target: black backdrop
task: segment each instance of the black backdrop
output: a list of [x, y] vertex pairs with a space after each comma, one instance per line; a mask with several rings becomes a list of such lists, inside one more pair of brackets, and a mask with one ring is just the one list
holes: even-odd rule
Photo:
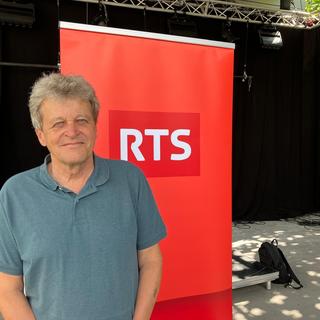
[[[279, 50], [260, 49], [257, 31], [260, 26], [249, 24], [248, 29], [248, 41], [246, 47], [246, 23], [232, 23], [231, 32], [240, 39], [236, 41], [235, 61], [233, 135], [233, 220], [269, 220], [292, 217], [309, 212], [314, 212], [320, 209], [319, 191], [320, 183], [320, 115], [318, 110], [320, 106], [319, 96], [320, 84], [320, 29], [306, 30], [280, 29], [283, 40], [283, 47]], [[47, 151], [37, 143], [29, 118], [27, 105], [28, 95], [33, 81], [49, 68], [0, 67], [1, 157], [0, 186], [9, 177], [14, 174], [40, 164]], [[60, 1], [60, 8], [58, 12], [56, 1], [50, 0], [34, 1], [36, 10], [36, 20], [34, 26], [30, 29], [2, 25], [0, 32], [0, 61], [11, 62], [56, 65], [58, 61], [58, 15], [61, 20], [84, 23], [93, 21], [98, 12], [98, 5], [67, 1]], [[134, 9], [108, 7], [109, 26], [165, 33], [169, 32], [167, 20], [171, 15]], [[192, 18], [196, 25], [199, 38], [222, 40], [221, 32], [223, 21], [206, 18]], [[242, 81], [244, 62], [247, 62], [247, 73], [253, 80], [249, 91], [248, 80]]]

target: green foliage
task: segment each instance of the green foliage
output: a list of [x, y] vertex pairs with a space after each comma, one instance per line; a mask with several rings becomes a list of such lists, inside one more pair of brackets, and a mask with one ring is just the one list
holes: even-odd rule
[[320, 11], [320, 0], [306, 0], [306, 4], [305, 9], [307, 12], [314, 13], [319, 13]]

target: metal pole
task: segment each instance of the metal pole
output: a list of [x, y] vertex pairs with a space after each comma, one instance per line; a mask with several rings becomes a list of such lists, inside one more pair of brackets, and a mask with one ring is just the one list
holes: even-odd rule
[[0, 66], [13, 67], [19, 67], [34, 68], [51, 69], [59, 69], [57, 65], [50, 65], [38, 64], [20, 63], [4, 62], [0, 61]]

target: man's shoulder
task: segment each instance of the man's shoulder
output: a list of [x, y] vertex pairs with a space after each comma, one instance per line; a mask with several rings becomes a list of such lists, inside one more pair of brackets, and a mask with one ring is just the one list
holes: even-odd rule
[[130, 174], [137, 175], [139, 176], [143, 174], [140, 168], [139, 168], [134, 164], [128, 161], [111, 159], [101, 158], [97, 157], [102, 165], [109, 167], [112, 175], [112, 172], [117, 172]]
[[36, 168], [29, 169], [25, 171], [16, 174], [10, 177], [4, 184], [1, 189], [1, 192], [7, 191], [20, 189], [21, 187], [25, 187], [29, 183], [32, 181], [36, 181], [40, 178], [38, 178], [39, 174], [39, 167], [34, 167]]

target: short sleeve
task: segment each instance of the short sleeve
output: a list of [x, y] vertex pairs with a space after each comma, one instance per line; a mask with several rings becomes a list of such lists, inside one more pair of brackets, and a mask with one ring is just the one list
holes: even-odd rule
[[0, 202], [0, 272], [7, 273], [13, 275], [22, 275], [23, 271], [22, 270], [22, 263], [16, 242], [10, 228], [6, 214], [2, 204]]
[[138, 236], [137, 241], [137, 249], [140, 250], [145, 249], [157, 243], [166, 236], [166, 228], [160, 215], [150, 187], [146, 179], [142, 173], [141, 173], [139, 177], [139, 185], [137, 207]]

